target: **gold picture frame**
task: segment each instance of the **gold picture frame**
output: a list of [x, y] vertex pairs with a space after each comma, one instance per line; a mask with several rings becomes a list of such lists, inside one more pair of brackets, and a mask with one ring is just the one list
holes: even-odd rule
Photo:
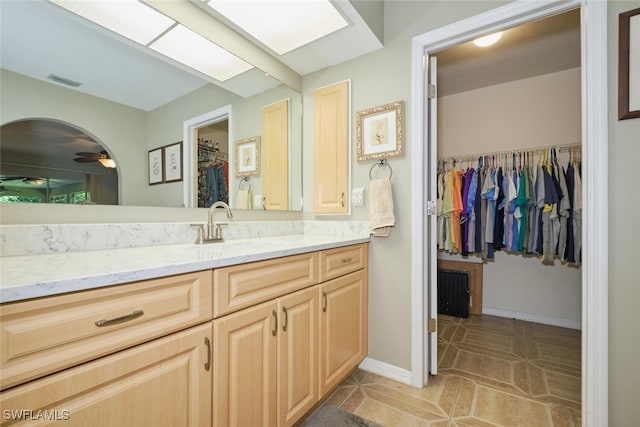
[[235, 141], [234, 145], [235, 165], [235, 175], [238, 176], [260, 175], [260, 137], [257, 136]]
[[356, 134], [357, 156], [357, 161], [387, 158], [401, 156], [404, 154], [403, 140], [403, 113], [404, 105], [403, 101], [397, 101], [369, 109], [356, 112]]

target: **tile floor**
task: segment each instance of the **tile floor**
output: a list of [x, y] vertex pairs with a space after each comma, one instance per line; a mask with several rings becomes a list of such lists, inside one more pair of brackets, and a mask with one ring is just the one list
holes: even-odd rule
[[421, 390], [358, 369], [334, 391], [324, 404], [333, 404], [384, 426], [536, 426], [581, 426], [581, 338], [580, 331], [484, 315], [463, 319], [439, 315], [439, 375], [431, 378], [427, 387]]

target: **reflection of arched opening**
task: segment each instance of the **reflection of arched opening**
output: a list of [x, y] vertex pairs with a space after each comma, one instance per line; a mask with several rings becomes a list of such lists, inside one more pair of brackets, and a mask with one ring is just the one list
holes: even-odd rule
[[116, 164], [108, 150], [99, 140], [85, 131], [69, 123], [48, 119], [22, 119], [5, 124], [0, 127], [0, 201], [8, 203], [21, 202], [82, 204], [118, 204], [118, 174]]

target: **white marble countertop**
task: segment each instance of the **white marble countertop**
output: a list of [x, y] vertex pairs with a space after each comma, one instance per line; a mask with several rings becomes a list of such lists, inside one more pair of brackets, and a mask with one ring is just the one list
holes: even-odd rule
[[162, 245], [130, 248], [60, 253], [50, 254], [0, 257], [0, 303], [16, 301], [112, 285], [236, 264], [355, 244], [369, 241], [369, 237], [345, 236], [330, 236], [301, 234], [294, 235], [245, 239], [237, 239], [203, 245], [187, 244]]

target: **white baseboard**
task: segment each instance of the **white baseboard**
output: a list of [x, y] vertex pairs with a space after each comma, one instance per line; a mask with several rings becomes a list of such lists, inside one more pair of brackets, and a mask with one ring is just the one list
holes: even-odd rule
[[581, 330], [581, 322], [575, 320], [556, 318], [552, 318], [540, 315], [503, 309], [497, 308], [483, 307], [482, 312], [484, 314], [527, 321], [572, 329]]
[[411, 385], [411, 372], [407, 370], [379, 361], [370, 358], [366, 358], [359, 364], [359, 368], [384, 377], [409, 385]]

